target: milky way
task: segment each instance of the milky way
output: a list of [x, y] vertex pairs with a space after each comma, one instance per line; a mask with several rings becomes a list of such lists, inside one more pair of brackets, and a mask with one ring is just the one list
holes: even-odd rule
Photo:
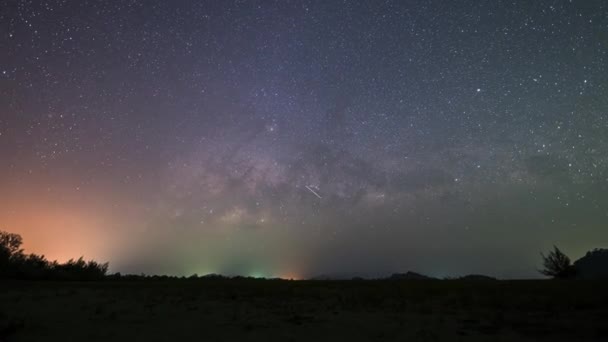
[[107, 1], [6, 1], [0, 8], [0, 229], [23, 234], [27, 250], [45, 254], [51, 259], [83, 255], [109, 261], [113, 271], [179, 274], [208, 273], [301, 277], [323, 274], [355, 274], [369, 276], [413, 270], [439, 277], [481, 272], [502, 277], [535, 276], [540, 252], [556, 244], [575, 258], [592, 248], [608, 245], [608, 5], [604, 0], [574, 1]]

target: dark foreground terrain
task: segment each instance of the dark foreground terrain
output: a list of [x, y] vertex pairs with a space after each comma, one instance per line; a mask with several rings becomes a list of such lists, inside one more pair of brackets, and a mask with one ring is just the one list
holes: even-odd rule
[[608, 341], [608, 283], [587, 281], [306, 281], [202, 279], [204, 280], [65, 282], [41, 282], [3, 281], [0, 285], [0, 341], [331, 341]]

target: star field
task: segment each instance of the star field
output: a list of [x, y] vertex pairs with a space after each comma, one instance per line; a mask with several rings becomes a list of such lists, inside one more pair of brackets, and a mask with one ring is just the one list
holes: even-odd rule
[[302, 277], [325, 273], [377, 275], [411, 269], [437, 276], [478, 273], [509, 277], [534, 276], [539, 252], [556, 243], [574, 256], [608, 243], [608, 5], [603, 1], [377, 1], [8, 1], [0, 9], [0, 174], [0, 227], [23, 234], [28, 248], [58, 259], [81, 254], [109, 261], [114, 271], [176, 274], [209, 273]]

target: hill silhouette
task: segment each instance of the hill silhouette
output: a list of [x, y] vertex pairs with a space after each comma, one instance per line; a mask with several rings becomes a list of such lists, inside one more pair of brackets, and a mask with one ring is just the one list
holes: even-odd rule
[[466, 275], [458, 278], [459, 280], [478, 281], [495, 281], [498, 279], [497, 278], [485, 275], [479, 274], [469, 274], [471, 275]]
[[388, 279], [395, 280], [430, 280], [435, 279], [437, 278], [430, 277], [425, 275], [410, 271], [409, 271], [405, 273], [395, 273], [391, 275]]

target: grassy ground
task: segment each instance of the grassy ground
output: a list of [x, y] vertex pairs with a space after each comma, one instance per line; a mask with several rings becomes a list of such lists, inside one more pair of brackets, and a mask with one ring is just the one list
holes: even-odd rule
[[82, 283], [74, 282], [0, 282], [0, 341], [180, 341], [184, 340], [215, 341], [486, 341], [608, 341], [608, 283], [574, 281], [288, 281], [242, 279], [237, 280], [111, 281]]

